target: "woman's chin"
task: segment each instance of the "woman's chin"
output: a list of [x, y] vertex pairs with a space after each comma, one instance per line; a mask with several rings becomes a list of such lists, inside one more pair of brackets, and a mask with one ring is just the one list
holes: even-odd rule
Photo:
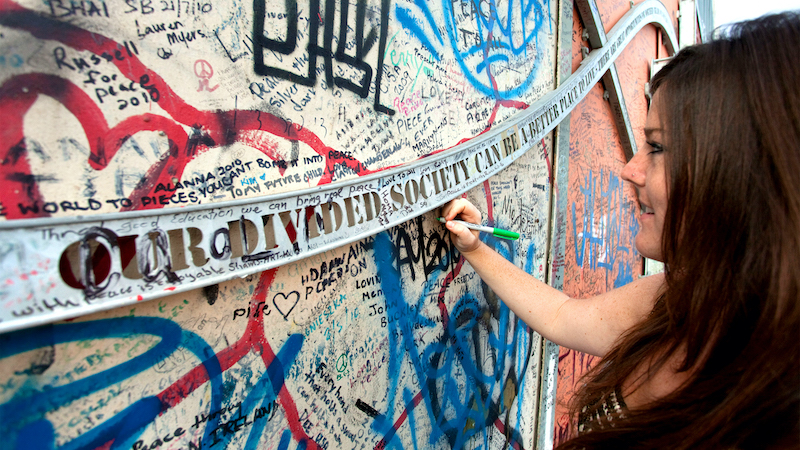
[[663, 262], [663, 257], [661, 253], [660, 243], [641, 242], [637, 235], [636, 244], [636, 248], [639, 254], [644, 257], [656, 261]]

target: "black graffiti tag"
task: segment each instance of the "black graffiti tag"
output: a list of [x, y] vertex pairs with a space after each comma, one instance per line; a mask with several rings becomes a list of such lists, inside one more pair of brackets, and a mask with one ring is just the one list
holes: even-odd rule
[[[370, 92], [374, 70], [375, 96], [373, 108], [378, 112], [393, 115], [396, 111], [380, 104], [381, 85], [383, 77], [383, 57], [386, 48], [391, 0], [381, 0], [380, 19], [379, 27], [367, 24], [367, 9], [366, 0], [356, 1], [355, 22], [355, 56], [346, 53], [348, 42], [348, 18], [350, 2], [346, 0], [339, 0], [340, 22], [337, 49], [333, 48], [334, 29], [336, 10], [336, 0], [325, 0], [325, 11], [320, 11], [320, 0], [309, 0], [308, 30], [305, 34], [308, 38], [305, 57], [308, 69], [306, 75], [264, 63], [264, 49], [282, 55], [291, 55], [297, 47], [299, 14], [296, 0], [285, 0], [285, 12], [281, 15], [286, 24], [284, 40], [267, 38], [264, 34], [264, 28], [267, 12], [266, 0], [254, 0], [253, 56], [254, 60], [254, 69], [257, 74], [285, 79], [309, 87], [317, 85], [317, 57], [323, 57], [326, 86], [338, 86], [354, 93], [365, 99]], [[334, 60], [361, 74], [360, 79], [356, 80], [348, 78], [344, 70], [338, 70], [334, 76]], [[363, 59], [378, 40], [377, 62], [374, 69]], [[321, 23], [323, 27], [323, 44], [319, 45], [318, 38]], [[294, 70], [300, 68], [295, 59]]]

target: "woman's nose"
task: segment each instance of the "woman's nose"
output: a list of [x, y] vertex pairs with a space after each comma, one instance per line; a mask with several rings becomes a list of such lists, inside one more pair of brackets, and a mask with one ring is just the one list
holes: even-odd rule
[[646, 167], [646, 156], [641, 152], [637, 152], [623, 168], [620, 175], [623, 180], [630, 182], [638, 186], [644, 186]]

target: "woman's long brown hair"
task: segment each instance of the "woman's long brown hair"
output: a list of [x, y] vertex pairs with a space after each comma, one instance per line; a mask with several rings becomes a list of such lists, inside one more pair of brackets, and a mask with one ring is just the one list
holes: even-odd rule
[[573, 414], [618, 387], [648, 360], [651, 375], [661, 368], [672, 355], [684, 359], [680, 369], [690, 376], [679, 389], [655, 402], [617, 416], [601, 430], [587, 432], [563, 444], [560, 449], [604, 448], [735, 449], [800, 448], [800, 62], [796, 53], [800, 40], [800, 12], [789, 12], [738, 24], [714, 41], [682, 50], [651, 82], [652, 90], [661, 90], [659, 112], [665, 128], [665, 151], [669, 196], [661, 247], [667, 269], [667, 288], [646, 320], [623, 336], [612, 351], [587, 375], [572, 404]]

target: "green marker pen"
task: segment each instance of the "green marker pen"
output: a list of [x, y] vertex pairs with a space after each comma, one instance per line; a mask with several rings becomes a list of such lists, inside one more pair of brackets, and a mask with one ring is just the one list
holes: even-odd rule
[[[475, 224], [459, 220], [453, 220], [451, 221], [460, 224], [470, 229], [475, 230], [482, 232], [490, 233], [496, 237], [512, 240], [516, 240], [520, 237], [519, 233], [514, 232], [497, 228], [488, 227]], [[442, 223], [446, 223], [448, 221], [444, 218], [440, 216], [437, 220]]]

